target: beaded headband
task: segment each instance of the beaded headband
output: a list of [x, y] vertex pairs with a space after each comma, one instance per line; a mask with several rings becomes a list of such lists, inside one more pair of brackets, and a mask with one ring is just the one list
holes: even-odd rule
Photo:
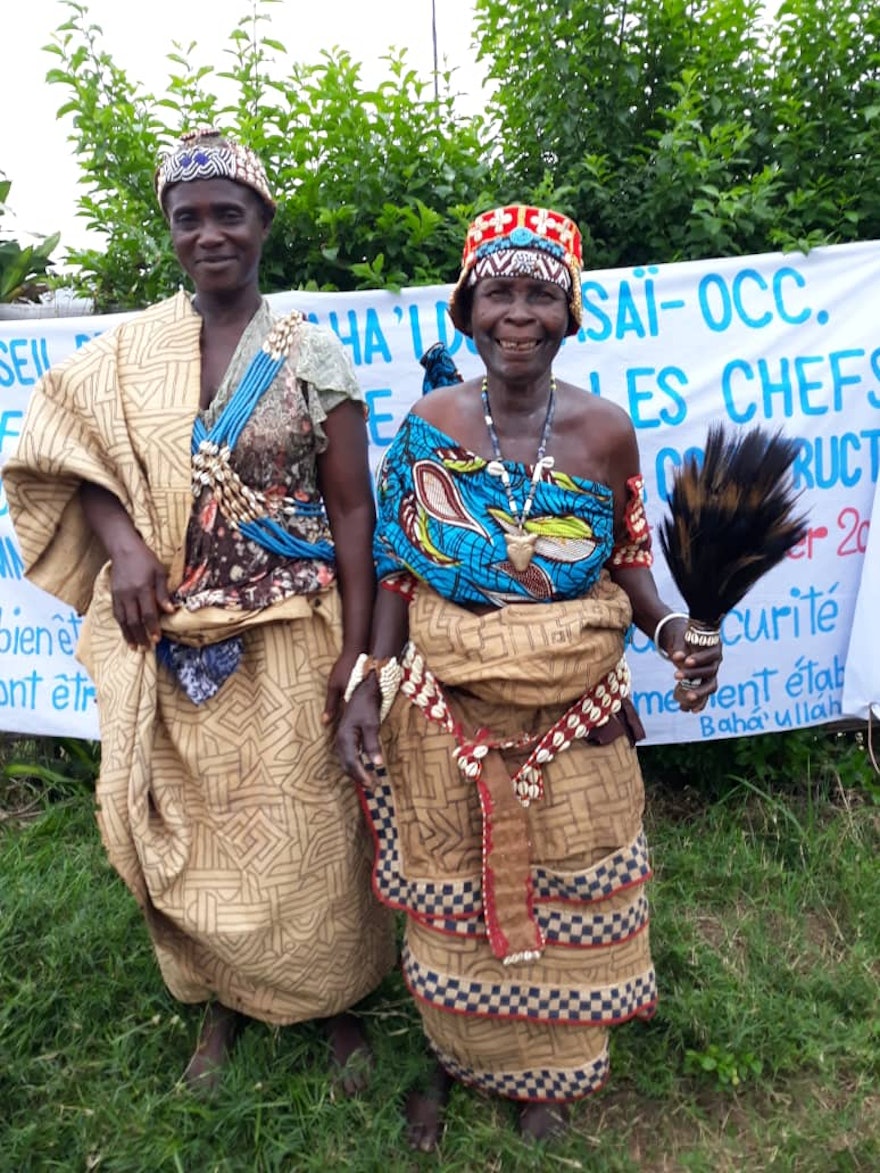
[[182, 134], [179, 144], [161, 160], [155, 175], [156, 195], [164, 212], [167, 190], [174, 184], [216, 178], [228, 179], [254, 190], [273, 213], [276, 207], [262, 162], [252, 150], [223, 136], [214, 128], [204, 128]]
[[[454, 325], [464, 333], [469, 334], [470, 289], [475, 282], [489, 276], [533, 276], [562, 286], [569, 295], [569, 320], [566, 335], [576, 334], [582, 322], [581, 282], [582, 256], [581, 233], [571, 219], [555, 211], [524, 205], [513, 205], [489, 211], [477, 217], [468, 229], [462, 259], [462, 270], [450, 297], [448, 309]], [[558, 278], [561, 272], [566, 273], [568, 280], [565, 284]]]

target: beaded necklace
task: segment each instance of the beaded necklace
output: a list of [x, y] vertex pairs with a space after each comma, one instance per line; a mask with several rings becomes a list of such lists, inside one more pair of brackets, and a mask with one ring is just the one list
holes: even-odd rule
[[512, 491], [509, 472], [503, 463], [500, 445], [489, 402], [487, 377], [483, 378], [481, 389], [484, 418], [491, 441], [495, 459], [487, 465], [487, 473], [500, 478], [507, 497], [510, 513], [517, 525], [516, 533], [505, 533], [504, 538], [510, 562], [517, 571], [525, 571], [534, 556], [538, 533], [526, 533], [524, 528], [531, 511], [538, 483], [545, 469], [551, 469], [555, 462], [553, 457], [545, 455], [555, 411], [556, 389], [556, 379], [551, 375], [547, 409], [528, 491], [521, 512], [517, 508]]

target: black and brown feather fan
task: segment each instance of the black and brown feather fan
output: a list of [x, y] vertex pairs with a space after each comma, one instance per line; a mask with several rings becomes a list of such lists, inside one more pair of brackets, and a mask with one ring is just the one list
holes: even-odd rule
[[[661, 546], [674, 581], [688, 608], [692, 626], [717, 631], [725, 614], [734, 607], [760, 578], [780, 562], [791, 548], [804, 538], [807, 528], [806, 516], [795, 514], [797, 497], [789, 470], [798, 452], [798, 442], [756, 427], [729, 435], [722, 424], [709, 427], [702, 464], [695, 456], [687, 456], [674, 478], [669, 504], [671, 516], [661, 522], [659, 532]], [[700, 647], [699, 639], [688, 641]]]

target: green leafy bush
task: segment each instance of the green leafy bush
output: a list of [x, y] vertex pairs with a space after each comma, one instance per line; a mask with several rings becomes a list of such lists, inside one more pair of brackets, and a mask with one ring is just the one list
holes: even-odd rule
[[687, 1050], [685, 1058], [684, 1069], [685, 1074], [698, 1076], [709, 1081], [718, 1091], [736, 1088], [749, 1079], [761, 1075], [763, 1068], [763, 1063], [750, 1052], [736, 1053], [725, 1050], [714, 1044], [710, 1044], [704, 1051]]
[[498, 124], [510, 195], [545, 182], [585, 230], [587, 266], [606, 267], [764, 251], [880, 237], [880, 163], [872, 146], [880, 104], [880, 8], [853, 0], [785, 0], [773, 13], [757, 0], [583, 0], [535, 5], [516, 0], [476, 0], [476, 33], [488, 76], [496, 85], [490, 113]]
[[101, 754], [99, 741], [62, 737], [17, 738], [2, 734], [3, 741], [0, 758], [0, 808], [9, 809], [22, 805], [22, 798], [29, 799], [35, 792], [42, 797], [65, 798], [93, 789], [99, 775]]
[[574, 215], [584, 230], [587, 266], [602, 267], [717, 256], [880, 237], [880, 161], [872, 143], [880, 110], [880, 8], [848, 0], [785, 0], [772, 14], [760, 0], [577, 0], [536, 5], [520, 0], [476, 0], [474, 31], [491, 96], [484, 115], [463, 116], [448, 73], [440, 96], [406, 64], [405, 54], [388, 51], [386, 79], [369, 89], [351, 56], [336, 49], [311, 64], [289, 61], [284, 45], [264, 33], [270, 0], [254, 0], [230, 35], [231, 65], [224, 70], [196, 63], [197, 45], [177, 46], [169, 54], [171, 73], [163, 96], [146, 93], [112, 61], [83, 5], [67, 0], [71, 15], [48, 48], [59, 59], [47, 78], [70, 92], [60, 114], [70, 115], [85, 188], [79, 208], [108, 245], [72, 254], [80, 285], [103, 308], [138, 306], [170, 292], [180, 279], [151, 187], [156, 157], [186, 127], [214, 123], [248, 141], [264, 158], [279, 195], [279, 215], [266, 252], [265, 288], [347, 289], [453, 280], [464, 226], [475, 212], [507, 199], [550, 203]]
[[786, 732], [726, 740], [648, 747], [640, 751], [645, 778], [668, 793], [689, 789], [707, 797], [719, 799], [735, 791], [747, 791], [764, 795], [802, 793], [806, 798], [836, 801], [842, 796], [859, 793], [868, 801], [880, 802], [880, 783], [869, 762], [862, 730], [839, 731], [815, 727]]
[[[51, 255], [59, 243], [60, 235], [56, 234], [41, 239], [38, 243], [23, 246], [14, 239], [6, 239], [7, 233], [0, 228], [0, 303], [9, 303], [17, 301], [36, 301], [46, 287], [45, 282], [41, 280], [48, 272], [51, 261]], [[11, 180], [2, 177], [0, 181], [0, 220], [6, 212], [8, 195], [11, 188]]]
[[[168, 56], [173, 69], [164, 95], [157, 98], [134, 83], [101, 46], [99, 28], [88, 23], [86, 6], [70, 2], [71, 18], [60, 27], [49, 50], [59, 59], [47, 79], [71, 92], [58, 114], [72, 116], [74, 141], [86, 190], [78, 203], [91, 228], [103, 233], [107, 246], [72, 252], [76, 283], [103, 310], [141, 306], [174, 291], [181, 278], [152, 188], [157, 157], [187, 128], [212, 124], [250, 144], [264, 161], [280, 207], [264, 253], [263, 284], [266, 291], [295, 288], [334, 290], [451, 281], [457, 269], [464, 229], [490, 188], [491, 168], [480, 149], [487, 136], [481, 118], [458, 115], [448, 74], [440, 97], [406, 65], [404, 53], [388, 53], [386, 79], [372, 89], [363, 85], [360, 66], [345, 52], [323, 53], [315, 64], [287, 63], [285, 46], [263, 33], [268, 0], [256, 0], [253, 11], [230, 34], [232, 63], [226, 71], [193, 64], [197, 46], [179, 47]], [[224, 103], [215, 94], [222, 88], [234, 95]]]

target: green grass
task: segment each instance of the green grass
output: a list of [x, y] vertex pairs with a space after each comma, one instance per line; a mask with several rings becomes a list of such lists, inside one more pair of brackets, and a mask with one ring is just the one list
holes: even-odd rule
[[614, 1034], [613, 1075], [608, 1090], [576, 1107], [572, 1135], [543, 1153], [528, 1149], [516, 1137], [511, 1106], [456, 1087], [440, 1156], [413, 1156], [404, 1146], [400, 1109], [405, 1090], [425, 1067], [418, 1019], [396, 974], [362, 1007], [378, 1057], [372, 1090], [358, 1101], [333, 1100], [326, 1067], [326, 1046], [316, 1025], [277, 1030], [253, 1023], [244, 1033], [218, 1098], [206, 1104], [178, 1084], [198, 1027], [199, 1009], [177, 1005], [163, 989], [139, 912], [104, 860], [86, 791], [49, 803], [35, 818], [0, 822], [0, 1172], [97, 1169], [117, 1173], [214, 1173], [349, 1170], [382, 1173], [410, 1170], [589, 1170], [598, 1173], [641, 1173], [664, 1170], [859, 1173], [880, 1168], [880, 809], [839, 795], [780, 796], [745, 782], [712, 804], [691, 791], [654, 797], [649, 827], [656, 866], [652, 930], [662, 1001], [653, 1022], [623, 1027]]

